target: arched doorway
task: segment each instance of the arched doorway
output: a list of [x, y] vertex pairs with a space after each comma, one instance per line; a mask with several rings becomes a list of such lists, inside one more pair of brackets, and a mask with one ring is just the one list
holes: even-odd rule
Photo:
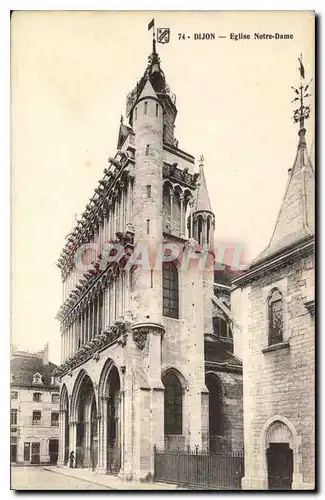
[[121, 465], [120, 446], [119, 420], [120, 410], [120, 380], [118, 371], [115, 365], [113, 366], [110, 373], [107, 387], [108, 391], [107, 408], [107, 473], [118, 473]]
[[225, 444], [224, 441], [224, 426], [222, 385], [218, 377], [212, 373], [208, 373], [206, 376], [206, 385], [209, 392], [209, 449], [211, 453], [215, 453], [223, 449]]
[[76, 431], [76, 467], [85, 467], [95, 469], [97, 465], [98, 455], [98, 441], [97, 408], [93, 384], [90, 377], [85, 373], [79, 387], [76, 402], [77, 428]]
[[121, 441], [120, 400], [120, 376], [117, 368], [112, 360], [108, 360], [105, 365], [102, 372], [99, 387], [99, 391], [101, 402], [101, 414], [102, 418], [101, 422], [102, 434], [106, 442], [101, 443], [100, 457], [101, 463], [101, 467], [109, 474], [116, 474], [120, 471], [121, 465]]
[[290, 430], [282, 421], [274, 421], [271, 425], [266, 433], [266, 455], [268, 479], [268, 490], [292, 490], [293, 468], [293, 464], [292, 435]]
[[61, 451], [61, 461], [63, 455], [64, 464], [67, 465], [69, 457], [69, 402], [67, 388], [63, 384], [60, 396], [60, 413], [62, 414], [63, 428], [63, 442], [58, 445], [63, 447], [63, 454]]

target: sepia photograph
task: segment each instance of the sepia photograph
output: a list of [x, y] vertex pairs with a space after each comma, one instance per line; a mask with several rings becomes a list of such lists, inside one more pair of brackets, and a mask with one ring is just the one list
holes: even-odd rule
[[11, 490], [89, 490], [194, 491], [315, 490], [315, 112], [315, 11], [11, 11], [10, 28], [10, 185], [11, 223], [10, 462]]

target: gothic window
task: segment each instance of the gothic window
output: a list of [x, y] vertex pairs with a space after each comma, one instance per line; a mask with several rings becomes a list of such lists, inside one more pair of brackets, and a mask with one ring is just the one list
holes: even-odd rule
[[172, 372], [168, 372], [163, 379], [163, 383], [165, 388], [164, 399], [164, 420], [165, 434], [180, 435], [182, 434], [182, 387], [180, 382], [177, 376]]
[[209, 245], [210, 241], [210, 231], [211, 221], [209, 216], [207, 219], [207, 242]]
[[163, 315], [168, 317], [175, 318], [179, 318], [179, 295], [178, 276], [178, 272], [177, 268], [175, 264], [171, 262], [164, 262], [163, 265]]
[[232, 340], [233, 338], [232, 331], [230, 326], [228, 322], [224, 318], [220, 316], [215, 316], [217, 317], [213, 317], [213, 326], [214, 334], [220, 338]]
[[164, 227], [164, 231], [168, 231], [168, 227], [166, 227], [170, 224], [171, 220], [171, 198], [169, 185], [165, 184], [164, 183], [163, 190], [163, 209]]
[[207, 374], [206, 379], [206, 385], [208, 389], [209, 393], [209, 425], [210, 447], [210, 451], [216, 451], [218, 443], [213, 439], [218, 436], [222, 436], [224, 432], [223, 423], [222, 393], [222, 387], [220, 382], [217, 376], [213, 374]]
[[181, 210], [181, 205], [180, 192], [176, 189], [174, 194], [173, 201], [173, 222], [172, 220], [173, 226], [173, 233], [176, 234], [180, 234], [181, 224], [181, 219], [182, 215]]
[[144, 104], [144, 113], [146, 116], [147, 112], [148, 104], [146, 101]]
[[272, 345], [283, 342], [283, 298], [281, 293], [278, 289], [274, 289], [271, 293], [268, 300], [269, 330], [269, 345]]
[[198, 227], [198, 242], [201, 246], [203, 242], [202, 234], [203, 226], [203, 221], [201, 216], [198, 216], [198, 223], [197, 221]]

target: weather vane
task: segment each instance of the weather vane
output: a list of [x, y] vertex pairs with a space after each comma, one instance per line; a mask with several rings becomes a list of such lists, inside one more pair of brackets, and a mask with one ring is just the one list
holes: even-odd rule
[[203, 164], [205, 160], [205, 159], [202, 153], [199, 158], [200, 164], [201, 165], [203, 166]]
[[299, 122], [300, 126], [300, 130], [304, 129], [304, 121], [310, 117], [310, 104], [306, 106], [305, 99], [312, 96], [308, 91], [312, 78], [308, 84], [304, 84], [305, 76], [305, 71], [302, 60], [302, 53], [298, 59], [299, 63], [300, 81], [300, 86], [297, 88], [291, 87], [297, 96], [292, 100], [292, 103], [300, 100], [300, 107], [294, 110], [293, 119], [295, 123]]

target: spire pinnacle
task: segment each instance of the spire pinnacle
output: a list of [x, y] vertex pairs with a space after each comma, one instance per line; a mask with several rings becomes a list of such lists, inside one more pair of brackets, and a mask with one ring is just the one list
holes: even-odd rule
[[300, 105], [294, 112], [293, 119], [295, 123], [299, 123], [299, 129], [298, 133], [299, 137], [299, 141], [298, 148], [305, 148], [306, 146], [305, 136], [306, 132], [305, 126], [305, 122], [310, 116], [310, 104], [306, 105], [305, 100], [312, 95], [308, 91], [309, 87], [312, 81], [312, 78], [306, 86], [305, 81], [305, 71], [304, 66], [302, 60], [302, 53], [298, 59], [299, 63], [300, 83], [299, 88], [291, 87], [296, 95], [292, 102], [299, 101]]
[[212, 212], [210, 201], [208, 193], [207, 185], [204, 172], [204, 163], [205, 159], [202, 153], [199, 158], [199, 175], [198, 184], [195, 202], [194, 208], [194, 212], [205, 211]]

